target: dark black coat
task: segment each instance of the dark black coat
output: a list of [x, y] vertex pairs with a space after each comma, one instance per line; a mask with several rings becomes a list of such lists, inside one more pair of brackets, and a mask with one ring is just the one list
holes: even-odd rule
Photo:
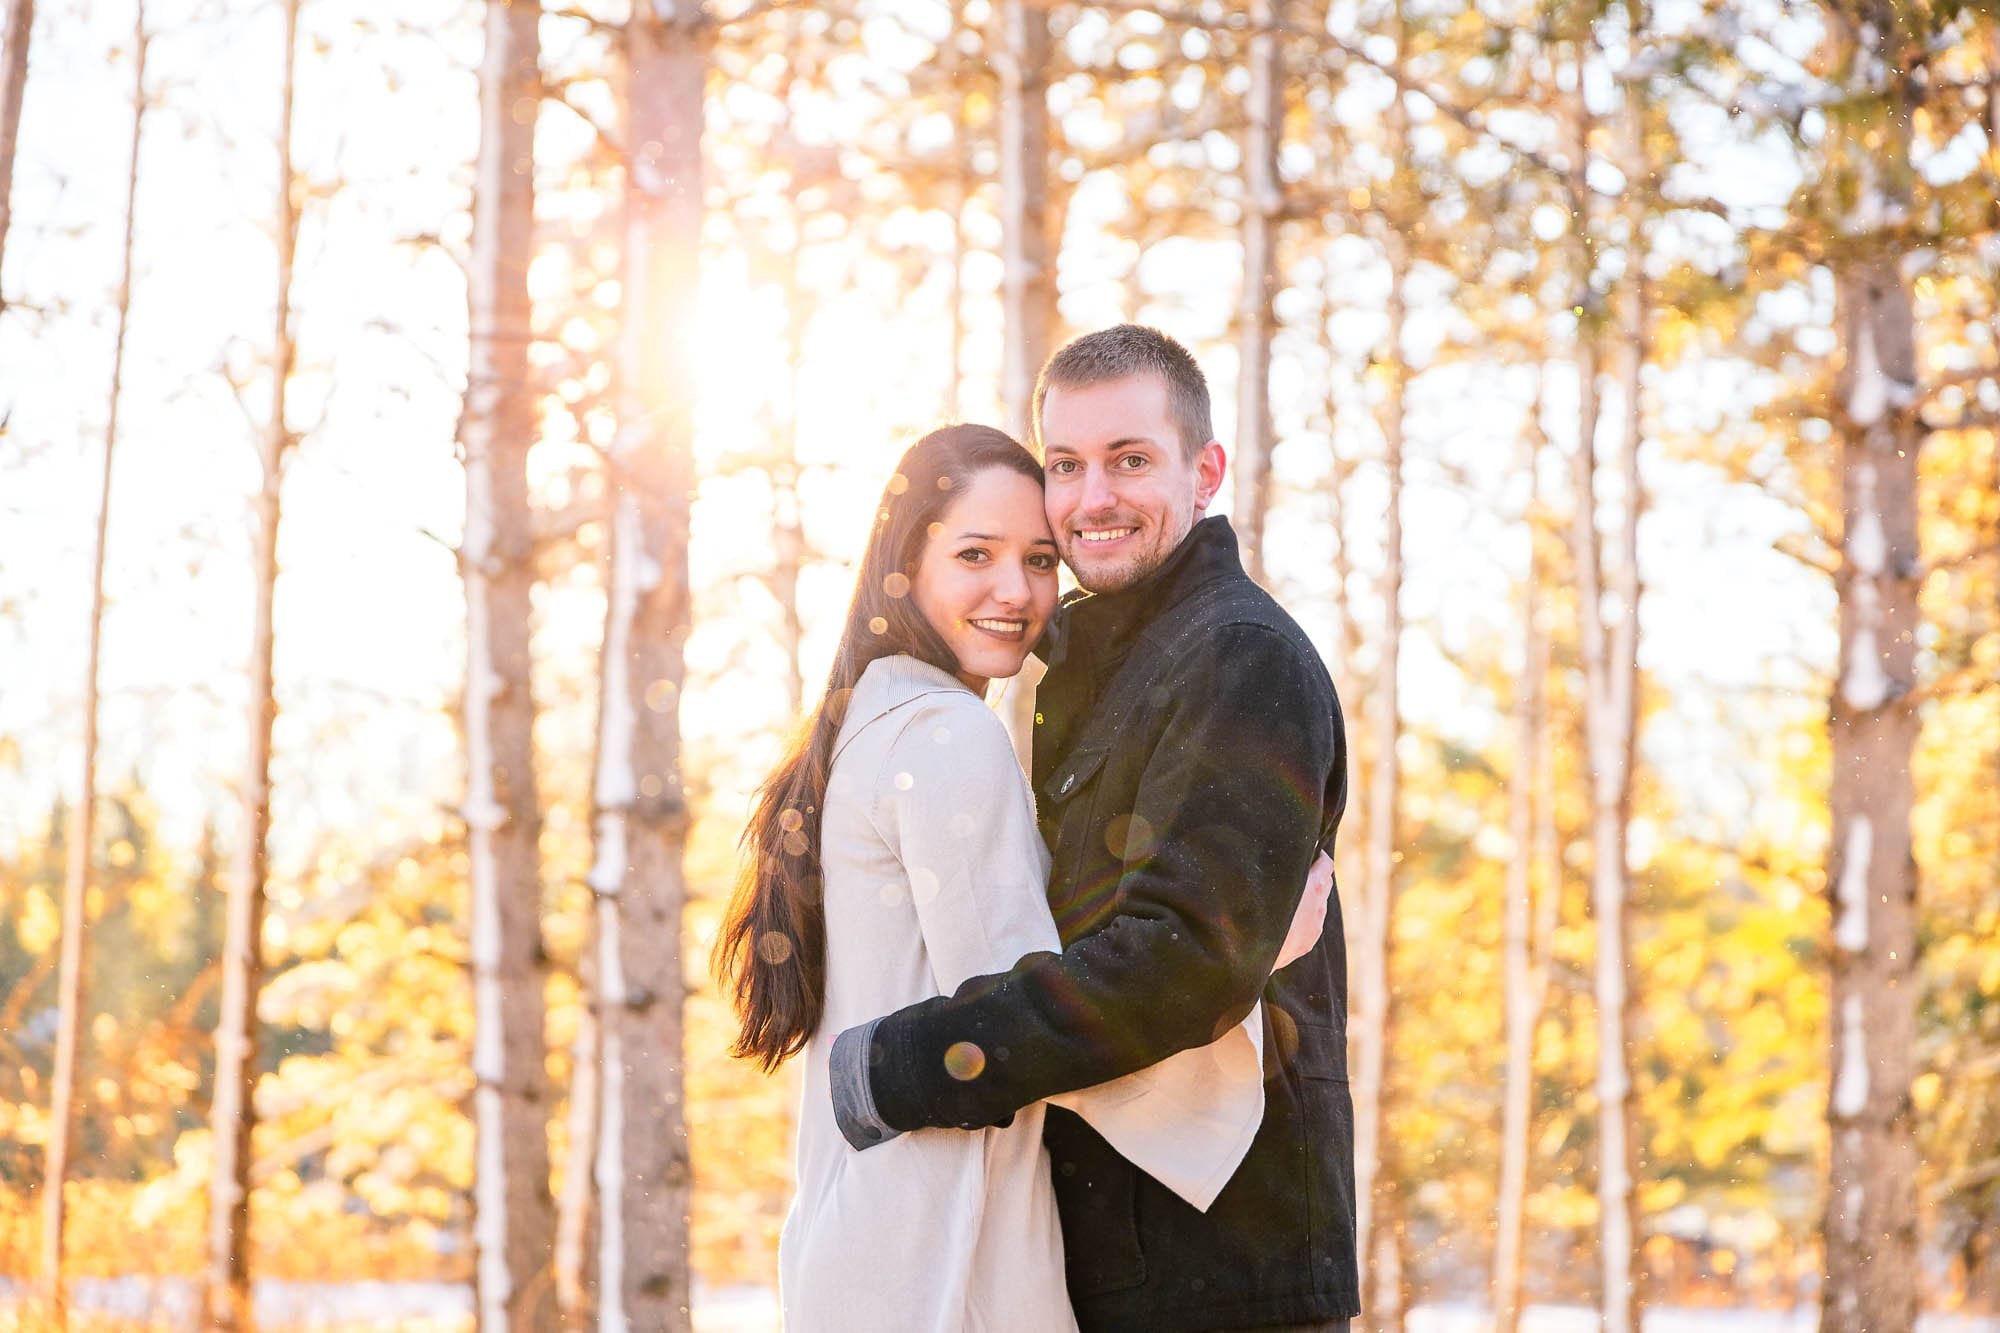
[[[1039, 691], [1033, 772], [1043, 834], [1054, 857], [1049, 899], [1066, 947], [885, 1018], [874, 1030], [868, 1083], [881, 1118], [896, 1129], [997, 1124], [1028, 1102], [1123, 1075], [1216, 1037], [1262, 1000], [1267, 1058], [1265, 1120], [1242, 1166], [1204, 1215], [1128, 1164], [1075, 1115], [1051, 1108], [1046, 1133], [1062, 1220], [1071, 1296], [1084, 1329], [1187, 1330], [1332, 1319], [1357, 1313], [1351, 1108], [1346, 1069], [1344, 944], [1337, 894], [1318, 950], [1269, 976], [1317, 847], [1329, 845], [1345, 799], [1346, 744], [1328, 672], [1298, 626], [1243, 573], [1226, 519], [1202, 520], [1162, 569], [1131, 590], [1072, 600], [1051, 637], [1048, 674]], [[987, 1054], [982, 1074], [964, 1082], [946, 1072], [945, 1051], [967, 1041]]]

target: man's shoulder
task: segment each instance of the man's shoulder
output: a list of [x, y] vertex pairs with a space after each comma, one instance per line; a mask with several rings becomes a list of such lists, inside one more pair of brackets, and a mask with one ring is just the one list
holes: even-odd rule
[[1296, 660], [1309, 664], [1318, 674], [1326, 675], [1325, 664], [1307, 632], [1270, 592], [1243, 574], [1217, 579], [1177, 606], [1164, 609], [1157, 623], [1173, 632], [1189, 665], [1207, 658], [1245, 654], [1262, 659]]

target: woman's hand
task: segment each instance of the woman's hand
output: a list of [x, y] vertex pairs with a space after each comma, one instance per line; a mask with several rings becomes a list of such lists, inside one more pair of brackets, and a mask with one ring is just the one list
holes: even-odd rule
[[1299, 904], [1274, 966], [1274, 971], [1282, 968], [1313, 950], [1319, 942], [1323, 929], [1334, 879], [1333, 861], [1323, 850], [1316, 858], [1309, 871]]

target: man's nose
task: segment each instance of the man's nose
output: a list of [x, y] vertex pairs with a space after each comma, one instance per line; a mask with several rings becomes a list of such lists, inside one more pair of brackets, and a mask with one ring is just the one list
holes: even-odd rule
[[1091, 467], [1086, 472], [1083, 483], [1081, 508], [1086, 514], [1099, 512], [1112, 506], [1115, 498], [1108, 471]]

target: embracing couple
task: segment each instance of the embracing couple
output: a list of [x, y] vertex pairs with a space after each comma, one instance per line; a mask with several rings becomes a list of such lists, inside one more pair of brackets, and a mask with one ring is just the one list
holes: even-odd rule
[[[1345, 1329], [1358, 1309], [1343, 942], [1328, 855], [1345, 796], [1345, 740], [1331, 679], [1305, 634], [1243, 571], [1227, 520], [1203, 515], [1225, 476], [1203, 375], [1184, 347], [1155, 330], [1123, 325], [1072, 341], [1043, 368], [1034, 401], [1039, 459], [999, 430], [946, 426], [911, 446], [882, 494], [825, 695], [759, 796], [717, 956], [741, 1024], [736, 1051], [769, 1067], [805, 1053], [795, 1201], [780, 1242], [781, 1299], [790, 1331]], [[990, 681], [1015, 676], [1032, 650], [1048, 664], [1035, 701], [1032, 787], [984, 696]], [[1081, 587], [1057, 606], [1058, 559]]]

